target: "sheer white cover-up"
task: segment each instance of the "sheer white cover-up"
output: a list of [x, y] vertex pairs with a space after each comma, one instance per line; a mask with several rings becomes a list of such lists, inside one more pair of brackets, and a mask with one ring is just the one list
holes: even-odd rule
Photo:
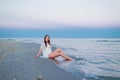
[[52, 53], [51, 45], [47, 44], [47, 48], [45, 45], [45, 43], [42, 43], [40, 48], [42, 49], [43, 57], [44, 58], [48, 58], [48, 56], [51, 52]]

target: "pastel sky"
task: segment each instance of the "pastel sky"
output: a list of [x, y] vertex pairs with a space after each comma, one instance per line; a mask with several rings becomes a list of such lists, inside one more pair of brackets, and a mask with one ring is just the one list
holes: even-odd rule
[[120, 27], [120, 0], [0, 0], [0, 28], [5, 27], [12, 28], [21, 28], [19, 27], [26, 28], [51, 28], [66, 27], [70, 26], [79, 27], [83, 26], [92, 27], [104, 27], [115, 26]]

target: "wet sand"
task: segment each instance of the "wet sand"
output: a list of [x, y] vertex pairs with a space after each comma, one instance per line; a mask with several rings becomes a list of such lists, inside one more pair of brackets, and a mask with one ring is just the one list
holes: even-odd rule
[[82, 78], [79, 78], [73, 74], [66, 71], [62, 69], [55, 65], [58, 65], [54, 63], [54, 62], [49, 59], [41, 58], [35, 59], [34, 57], [36, 54], [40, 46], [39, 44], [31, 43], [14, 42], [6, 41], [1, 41], [0, 44], [0, 80], [82, 80]]

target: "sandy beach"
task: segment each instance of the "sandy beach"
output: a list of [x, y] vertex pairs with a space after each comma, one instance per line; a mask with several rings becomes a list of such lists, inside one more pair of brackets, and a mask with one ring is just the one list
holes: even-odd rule
[[71, 73], [68, 72], [64, 70], [57, 66], [56, 65], [54, 62], [49, 59], [41, 58], [35, 59], [34, 57], [38, 50], [40, 46], [39, 44], [31, 43], [14, 42], [6, 41], [1, 41], [0, 44], [0, 80], [82, 80], [82, 78], [79, 78]]

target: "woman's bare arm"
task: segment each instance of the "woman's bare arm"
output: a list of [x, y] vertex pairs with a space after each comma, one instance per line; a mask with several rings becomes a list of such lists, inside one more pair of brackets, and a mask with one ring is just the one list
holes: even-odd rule
[[41, 47], [35, 57], [36, 58], [38, 58], [42, 52], [42, 48]]

